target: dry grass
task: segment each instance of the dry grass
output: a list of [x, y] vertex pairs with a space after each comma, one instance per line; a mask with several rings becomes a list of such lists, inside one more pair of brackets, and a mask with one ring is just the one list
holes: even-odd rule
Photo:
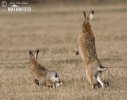
[[[44, 6], [32, 7], [33, 12], [29, 13], [15, 13], [1, 12], [0, 17], [0, 80], [0, 96], [1, 100], [103, 100], [126, 100], [127, 96], [127, 48], [127, 27], [126, 29], [127, 23], [126, 19], [127, 17], [127, 5], [109, 6], [90, 6], [78, 5], [76, 6], [60, 6], [59, 9], [54, 6]], [[84, 76], [84, 70], [80, 56], [75, 56], [74, 52], [76, 45], [76, 39], [78, 35], [81, 30], [81, 26], [83, 19], [82, 11], [85, 10], [95, 9], [95, 16], [92, 22], [92, 26], [96, 39], [96, 43], [98, 56], [103, 65], [109, 67], [109, 70], [103, 74], [102, 78], [107, 81], [109, 81], [110, 87], [103, 89], [105, 90], [99, 89], [91, 90]], [[33, 80], [28, 67], [28, 60], [29, 58], [28, 51], [32, 49], [37, 49], [38, 47], [41, 51], [39, 57], [39, 61], [48, 68], [57, 70], [62, 78], [63, 82], [63, 86], [59, 88], [55, 89], [44, 88], [36, 86], [33, 82]]]

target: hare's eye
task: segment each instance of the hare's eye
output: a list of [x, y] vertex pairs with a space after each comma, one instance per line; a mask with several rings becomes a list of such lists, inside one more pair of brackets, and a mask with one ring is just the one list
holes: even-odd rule
[[58, 77], [57, 73], [56, 75], [55, 73], [55, 77]]

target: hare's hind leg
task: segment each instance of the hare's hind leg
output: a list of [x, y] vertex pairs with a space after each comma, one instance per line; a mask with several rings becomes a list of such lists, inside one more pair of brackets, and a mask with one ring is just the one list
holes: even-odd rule
[[56, 83], [54, 81], [52, 84], [52, 88], [56, 88]]
[[105, 85], [102, 81], [100, 77], [101, 75], [100, 71], [99, 73], [98, 71], [96, 75], [96, 80], [99, 82], [103, 89], [105, 86]]
[[90, 86], [93, 90], [95, 87], [93, 81], [93, 75], [88, 73], [86, 73], [86, 76], [90, 85]]
[[46, 86], [46, 80], [45, 79], [41, 79], [39, 82], [39, 85], [42, 86]]

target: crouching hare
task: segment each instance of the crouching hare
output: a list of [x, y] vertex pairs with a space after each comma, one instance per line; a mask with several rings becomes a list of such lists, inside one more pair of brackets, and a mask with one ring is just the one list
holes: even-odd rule
[[51, 88], [57, 87], [61, 85], [61, 81], [57, 72], [53, 70], [49, 70], [47, 69], [39, 63], [38, 64], [37, 58], [39, 51], [38, 49], [34, 54], [32, 51], [29, 51], [30, 59], [29, 61], [31, 72], [34, 78], [34, 82], [38, 85], [40, 85], [48, 87], [53, 87]]
[[102, 66], [102, 65], [99, 60], [96, 53], [95, 40], [95, 38], [91, 28], [91, 24], [90, 23], [93, 17], [94, 13], [94, 11], [91, 11], [87, 17], [85, 11], [83, 12], [85, 20], [84, 21], [82, 27], [82, 31], [79, 35], [78, 42], [78, 48], [76, 49], [76, 53], [77, 55], [80, 54], [83, 61], [84, 67], [85, 67], [86, 75], [86, 76], [91, 87], [91, 88], [95, 88], [95, 82], [101, 83], [100, 84], [102, 87], [103, 89], [105, 86], [104, 81], [103, 83], [100, 77], [103, 71], [104, 71], [108, 68]]

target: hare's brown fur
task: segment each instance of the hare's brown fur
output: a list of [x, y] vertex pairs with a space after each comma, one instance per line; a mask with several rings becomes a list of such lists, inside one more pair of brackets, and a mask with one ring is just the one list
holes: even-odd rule
[[[103, 67], [100, 62], [97, 56], [95, 42], [95, 38], [91, 28], [90, 22], [93, 16], [94, 12], [95, 11], [91, 11], [89, 15], [88, 16], [87, 18], [85, 12], [84, 13], [85, 21], [83, 23], [82, 27], [82, 31], [79, 35], [78, 42], [78, 46], [79, 52], [83, 61], [86, 72], [86, 76], [92, 88], [94, 88], [94, 77], [102, 86], [103, 88], [104, 86], [104, 84], [100, 79], [101, 72], [107, 68], [105, 67]], [[78, 54], [77, 51], [76, 54]]]
[[29, 61], [31, 72], [34, 78], [34, 82], [38, 85], [40, 85], [50, 87], [56, 87], [56, 85], [59, 85], [61, 81], [60, 80], [59, 76], [57, 72], [53, 70], [49, 70], [47, 69], [39, 63], [38, 64], [37, 57], [39, 51], [38, 50], [35, 54], [35, 56], [32, 51], [29, 52], [30, 56], [30, 60]]

